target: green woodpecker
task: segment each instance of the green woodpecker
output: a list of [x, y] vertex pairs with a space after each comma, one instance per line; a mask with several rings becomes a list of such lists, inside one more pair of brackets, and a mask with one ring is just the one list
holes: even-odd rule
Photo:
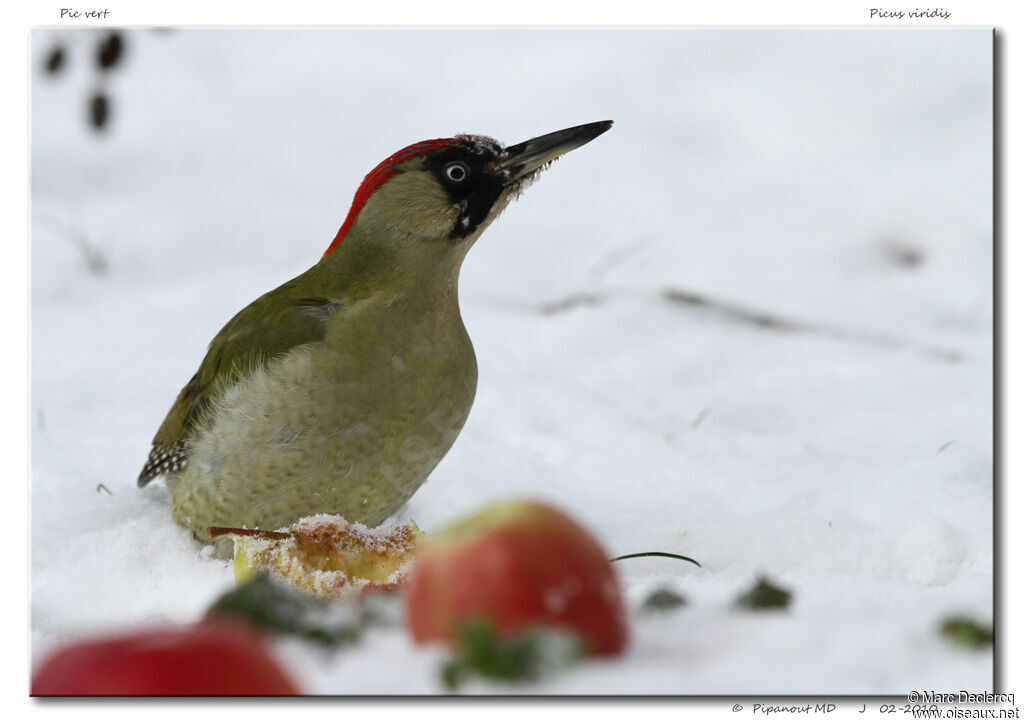
[[151, 453], [137, 481], [140, 488], [159, 475], [168, 476], [174, 519], [205, 540], [207, 526], [279, 528], [309, 514], [328, 513], [377, 526], [409, 499], [448, 451], [468, 418], [478, 380], [475, 354], [461, 318], [457, 295], [459, 270], [469, 248], [512, 199], [551, 161], [606, 132], [611, 120], [564, 129], [507, 148], [487, 137], [467, 135], [425, 141], [403, 148], [373, 169], [358, 188], [348, 216], [322, 258], [310, 269], [255, 300], [233, 317], [214, 338], [197, 372], [182, 389], [155, 436]]

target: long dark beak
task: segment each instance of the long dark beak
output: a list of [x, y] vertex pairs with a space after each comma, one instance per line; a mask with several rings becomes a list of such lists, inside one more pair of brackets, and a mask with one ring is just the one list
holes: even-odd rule
[[608, 120], [581, 125], [565, 129], [534, 138], [507, 148], [498, 162], [497, 169], [506, 172], [506, 185], [511, 184], [561, 156], [589, 142], [612, 127], [613, 121]]

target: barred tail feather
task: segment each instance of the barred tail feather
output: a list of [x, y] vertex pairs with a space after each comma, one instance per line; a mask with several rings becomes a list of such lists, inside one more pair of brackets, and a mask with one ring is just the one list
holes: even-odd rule
[[188, 450], [184, 442], [178, 441], [170, 444], [154, 445], [151, 450], [145, 465], [138, 477], [137, 483], [140, 488], [144, 486], [153, 479], [161, 475], [181, 472], [184, 468], [189, 457]]

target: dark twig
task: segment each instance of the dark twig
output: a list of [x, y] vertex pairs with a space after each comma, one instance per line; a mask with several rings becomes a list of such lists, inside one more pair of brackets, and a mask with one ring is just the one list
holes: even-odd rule
[[694, 559], [687, 556], [663, 552], [642, 552], [638, 553], [627, 554], [615, 557], [609, 560], [612, 562], [636, 558], [647, 557], [663, 557], [681, 560], [690, 562], [699, 567], [702, 567], [700, 563]]
[[568, 311], [581, 306], [597, 306], [605, 301], [605, 295], [588, 293], [577, 293], [561, 299], [545, 303], [540, 308], [540, 312], [545, 315], [552, 315]]
[[962, 360], [962, 355], [957, 351], [918, 344], [885, 335], [858, 331], [787, 318], [693, 292], [671, 288], [662, 292], [663, 297], [668, 301], [715, 314], [719, 317], [740, 323], [752, 325], [767, 330], [786, 333], [819, 335], [882, 347], [895, 348], [909, 348], [946, 362], [954, 363]]
[[255, 529], [224, 527], [207, 527], [207, 535], [212, 538], [224, 535], [236, 535], [279, 540], [293, 537], [290, 533], [284, 532]]

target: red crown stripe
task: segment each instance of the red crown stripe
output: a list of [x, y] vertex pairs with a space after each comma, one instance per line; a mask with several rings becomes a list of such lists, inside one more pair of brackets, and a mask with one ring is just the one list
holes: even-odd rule
[[400, 150], [380, 163], [366, 176], [356, 192], [349, 213], [334, 239], [323, 255], [325, 257], [332, 253], [342, 241], [354, 223], [359, 213], [370, 197], [376, 190], [397, 173], [397, 165], [416, 157], [445, 147], [457, 142], [458, 138], [443, 138], [422, 141], [408, 146]]

